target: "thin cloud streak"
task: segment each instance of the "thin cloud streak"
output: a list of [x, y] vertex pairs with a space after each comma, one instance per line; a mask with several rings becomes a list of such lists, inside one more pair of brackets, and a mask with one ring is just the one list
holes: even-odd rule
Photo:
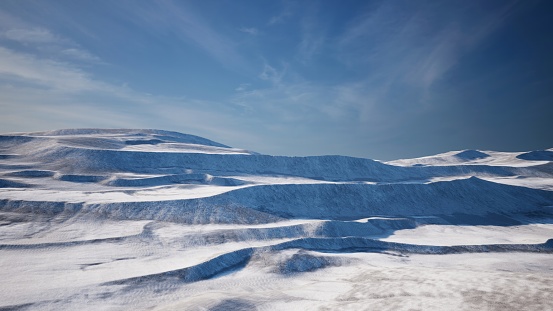
[[378, 101], [385, 102], [395, 86], [408, 87], [413, 93], [414, 103], [424, 100], [432, 87], [457, 64], [464, 55], [475, 48], [502, 25], [503, 21], [512, 13], [513, 3], [508, 4], [496, 14], [475, 16], [469, 26], [465, 19], [471, 13], [468, 6], [448, 8], [456, 11], [455, 17], [449, 18], [450, 11], [442, 12], [443, 8], [438, 5], [428, 6], [418, 6], [416, 2], [394, 2], [384, 1], [375, 9], [353, 22], [337, 40], [337, 57], [346, 65], [352, 67], [370, 68], [369, 73], [365, 80], [365, 88], [381, 96]]
[[105, 62], [102, 62], [100, 58], [90, 53], [85, 50], [74, 48], [68, 48], [60, 51], [60, 53], [69, 57], [75, 60], [93, 63], [99, 64], [103, 64]]
[[325, 35], [320, 22], [316, 19], [314, 11], [310, 16], [306, 17], [301, 23], [302, 35], [301, 40], [298, 46], [298, 58], [303, 64], [307, 64], [313, 61], [313, 59], [321, 50], [325, 42]]
[[203, 19], [197, 14], [193, 13], [193, 9], [185, 6], [183, 2], [177, 2], [169, 0], [156, 2], [156, 5], [146, 2], [141, 2], [136, 6], [133, 1], [129, 2], [132, 8], [130, 21], [135, 23], [137, 27], [144, 28], [155, 29], [157, 33], [174, 33], [183, 41], [192, 43], [206, 52], [214, 59], [224, 66], [233, 70], [243, 71], [243, 68], [249, 68], [249, 65], [239, 52], [234, 41], [215, 30], [207, 21]]
[[46, 88], [69, 93], [73, 92], [92, 91], [101, 91], [108, 88], [105, 84], [92, 80], [87, 73], [77, 68], [64, 63], [46, 59], [40, 59], [28, 54], [18, 53], [0, 46], [0, 76], [18, 83], [23, 83], [33, 85], [38, 85]]
[[36, 27], [18, 28], [14, 28], [7, 26], [5, 31], [0, 35], [0, 39], [4, 39], [17, 42], [25, 46], [34, 48], [36, 51], [49, 54], [54, 58], [65, 60], [68, 58], [69, 61], [77, 61], [96, 64], [105, 64], [100, 58], [85, 50], [79, 47], [79, 45], [69, 39], [56, 34], [45, 28]]
[[4, 37], [11, 40], [17, 41], [21, 43], [43, 44], [46, 43], [62, 43], [64, 40], [58, 36], [56, 36], [52, 33], [46, 29], [42, 28], [23, 29], [19, 28], [11, 29], [4, 32]]
[[256, 28], [252, 27], [248, 28], [247, 27], [243, 27], [238, 30], [241, 31], [241, 32], [249, 34], [254, 36], [259, 34], [259, 30]]
[[282, 11], [278, 14], [271, 17], [267, 23], [267, 25], [272, 26], [277, 25], [283, 23], [287, 20], [293, 16], [293, 12], [292, 3], [288, 1], [284, 3], [284, 7]]

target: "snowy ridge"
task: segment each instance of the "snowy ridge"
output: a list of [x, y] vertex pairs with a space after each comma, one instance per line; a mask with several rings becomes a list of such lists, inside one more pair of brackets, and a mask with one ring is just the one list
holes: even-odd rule
[[[305, 238], [263, 247], [242, 249], [221, 255], [200, 264], [182, 269], [110, 282], [105, 285], [120, 285], [135, 286], [150, 282], [166, 282], [171, 279], [186, 282], [193, 282], [213, 277], [226, 271], [246, 266], [254, 254], [273, 251], [279, 251], [289, 249], [302, 249], [323, 252], [383, 252], [398, 251], [404, 253], [429, 254], [447, 254], [493, 252], [524, 252], [553, 253], [553, 238], [543, 243], [533, 245], [523, 244], [515, 244], [503, 245], [499, 244], [485, 245], [436, 246], [428, 245], [414, 245], [399, 243], [384, 242], [372, 239], [356, 237], [346, 237], [344, 238]], [[305, 271], [311, 271], [325, 266], [317, 262], [312, 262], [313, 266], [304, 268]], [[281, 272], [285, 274], [293, 271], [286, 270]]]
[[528, 152], [501, 152], [491, 151], [469, 150], [463, 150], [461, 151], [454, 151], [436, 155], [411, 159], [402, 159], [393, 161], [385, 162], [392, 165], [409, 166], [423, 166], [427, 165], [438, 166], [445, 166], [461, 164], [466, 165], [483, 165], [520, 167], [533, 166], [546, 163], [553, 160], [553, 151], [549, 150], [534, 151]]
[[[342, 156], [289, 157], [264, 155], [228, 146], [197, 136], [159, 130], [91, 129], [69, 129], [56, 131], [0, 135], [0, 258], [5, 258], [0, 279], [6, 280], [0, 291], [10, 292], [9, 284], [22, 284], [15, 294], [1, 297], [0, 308], [18, 306], [40, 309], [82, 307], [85, 297], [107, 297], [90, 303], [91, 310], [108, 302], [115, 309], [124, 309], [130, 300], [136, 308], [148, 308], [185, 299], [192, 292], [198, 302], [208, 283], [223, 292], [240, 292], [241, 288], [266, 289], [281, 296], [263, 300], [268, 309], [287, 295], [282, 291], [290, 281], [306, 278], [324, 278], [318, 271], [337, 269], [355, 269], [367, 263], [367, 256], [389, 256], [405, 260], [414, 256], [451, 256], [519, 253], [525, 256], [551, 255], [553, 248], [553, 171], [552, 150], [511, 153], [473, 150], [456, 151], [429, 157], [386, 162]], [[67, 288], [67, 278], [72, 280], [71, 289]], [[417, 244], [416, 236], [426, 241]], [[44, 255], [52, 260], [44, 264]], [[234, 280], [239, 284], [227, 287]]]
[[64, 129], [62, 130], [58, 130], [43, 132], [39, 132], [29, 133], [30, 136], [50, 136], [54, 137], [59, 136], [75, 136], [81, 139], [75, 139], [75, 141], [90, 141], [99, 136], [110, 136], [115, 138], [119, 137], [123, 138], [130, 137], [134, 137], [137, 139], [127, 139], [123, 142], [127, 144], [133, 144], [141, 142], [150, 143], [153, 141], [161, 143], [165, 140], [176, 142], [228, 148], [228, 146], [197, 136], [193, 135], [170, 131], [150, 129], [68, 129]]

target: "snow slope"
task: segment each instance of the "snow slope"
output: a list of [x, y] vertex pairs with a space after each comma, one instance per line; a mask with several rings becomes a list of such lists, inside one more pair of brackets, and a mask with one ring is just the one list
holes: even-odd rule
[[[341, 156], [287, 157], [266, 155], [231, 147], [197, 136], [158, 130], [69, 129], [56, 131], [0, 135], [0, 268], [0, 308], [49, 310], [54, 309], [178, 309], [201, 310], [325, 308], [338, 309], [439, 309], [445, 302], [458, 309], [478, 307], [477, 292], [493, 303], [505, 301], [502, 291], [517, 295], [533, 286], [526, 305], [541, 309], [553, 308], [547, 286], [553, 279], [553, 189], [553, 149], [527, 152], [459, 151], [428, 157], [385, 162]], [[434, 282], [456, 288], [457, 297], [440, 288], [426, 288], [424, 293], [401, 285], [405, 295], [380, 285], [377, 278], [357, 278], [365, 272], [389, 273], [388, 280], [417, 275], [417, 282]], [[482, 288], [476, 283], [454, 280], [467, 272], [462, 264], [457, 267], [447, 264], [469, 254], [478, 260], [469, 262], [471, 276], [498, 280], [500, 287]], [[379, 292], [369, 297], [354, 288], [373, 288]], [[513, 302], [503, 307], [517, 309]], [[448, 273], [440, 273], [446, 265]], [[432, 277], [419, 275], [430, 272]]]

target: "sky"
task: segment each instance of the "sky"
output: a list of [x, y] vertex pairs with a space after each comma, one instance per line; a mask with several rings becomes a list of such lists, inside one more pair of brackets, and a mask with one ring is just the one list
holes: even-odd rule
[[213, 0], [206, 1], [148, 0], [1, 0], [0, 5], [0, 132], [23, 132], [70, 128], [154, 128], [194, 134], [232, 146], [275, 155], [344, 155], [385, 160], [414, 157], [465, 149], [518, 151], [553, 148], [553, 2], [546, 0], [450, 0], [446, 1], [408, 0], [345, 1]]

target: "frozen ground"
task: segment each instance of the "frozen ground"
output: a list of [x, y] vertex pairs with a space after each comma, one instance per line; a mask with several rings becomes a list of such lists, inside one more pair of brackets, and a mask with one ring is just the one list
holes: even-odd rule
[[0, 135], [0, 310], [388, 310], [553, 310], [553, 149], [514, 153], [470, 150], [451, 152], [430, 157], [385, 162], [338, 156], [308, 157], [276, 157], [230, 147], [196, 136], [157, 130], [74, 130]]

